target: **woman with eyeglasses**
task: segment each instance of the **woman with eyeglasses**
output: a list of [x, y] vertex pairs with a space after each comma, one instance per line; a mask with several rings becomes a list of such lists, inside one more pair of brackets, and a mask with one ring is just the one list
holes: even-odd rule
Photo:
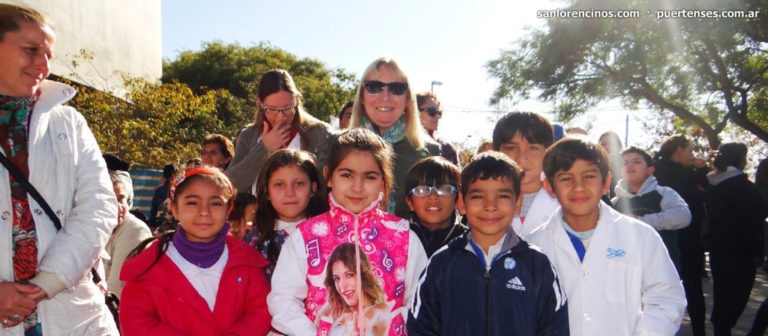
[[250, 190], [254, 193], [253, 186], [267, 156], [271, 153], [283, 148], [289, 148], [306, 150], [314, 155], [320, 169], [325, 166], [332, 136], [330, 126], [326, 123], [316, 119], [304, 110], [301, 95], [290, 74], [284, 70], [277, 69], [266, 72], [261, 78], [257, 89], [258, 108], [254, 118], [254, 122], [243, 130], [240, 135], [240, 139], [236, 147], [234, 156], [226, 172], [235, 187], [240, 191]]
[[401, 184], [404, 180], [408, 170], [415, 162], [425, 157], [440, 155], [440, 146], [426, 134], [421, 124], [415, 102], [415, 97], [412, 93], [407, 77], [395, 61], [390, 58], [382, 57], [370, 64], [362, 76], [362, 80], [358, 88], [352, 114], [351, 127], [361, 127], [370, 129], [378, 134], [391, 145], [395, 154], [394, 165], [394, 178], [395, 184], [390, 196], [390, 200], [387, 212], [391, 213], [406, 219], [409, 215], [409, 210], [405, 202], [405, 191]]
[[425, 92], [416, 94], [416, 99], [420, 118], [422, 125], [427, 132], [440, 146], [441, 156], [454, 164], [459, 165], [457, 148], [449, 142], [437, 137], [435, 133], [438, 129], [438, 125], [443, 113], [440, 102], [436, 95], [432, 92]]

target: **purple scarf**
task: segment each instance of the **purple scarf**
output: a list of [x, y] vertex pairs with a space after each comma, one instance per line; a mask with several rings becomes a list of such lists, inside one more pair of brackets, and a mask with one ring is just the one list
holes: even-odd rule
[[216, 237], [213, 241], [206, 243], [189, 241], [185, 236], [185, 231], [180, 225], [172, 238], [174, 246], [184, 259], [197, 266], [203, 268], [208, 268], [214, 265], [220, 258], [223, 252], [226, 242], [226, 236], [229, 231], [230, 224], [226, 223], [222, 229], [217, 233]]

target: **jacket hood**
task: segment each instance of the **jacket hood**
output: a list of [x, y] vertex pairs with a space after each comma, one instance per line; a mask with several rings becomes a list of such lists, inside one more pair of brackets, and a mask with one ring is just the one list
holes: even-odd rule
[[730, 178], [744, 174], [743, 172], [737, 168], [729, 165], [725, 171], [714, 171], [707, 174], [707, 178], [710, 184], [714, 186]]
[[614, 189], [616, 196], [621, 197], [630, 197], [643, 195], [649, 192], [655, 191], [658, 187], [658, 183], [655, 176], [651, 175], [644, 182], [639, 189], [637, 193], [633, 194], [629, 191], [629, 187], [627, 182], [623, 179], [620, 179]]
[[[127, 281], [136, 280], [142, 277], [149, 277], [160, 280], [167, 278], [169, 273], [179, 269], [166, 255], [162, 256], [158, 262], [150, 268], [155, 259], [159, 249], [159, 245], [156, 240], [151, 246], [136, 256], [128, 259], [124, 263], [120, 275], [120, 281]], [[269, 263], [258, 251], [250, 247], [233, 236], [229, 234], [226, 237], [226, 244], [229, 256], [225, 269], [239, 267], [266, 267]], [[161, 284], [165, 281], [159, 281]]]

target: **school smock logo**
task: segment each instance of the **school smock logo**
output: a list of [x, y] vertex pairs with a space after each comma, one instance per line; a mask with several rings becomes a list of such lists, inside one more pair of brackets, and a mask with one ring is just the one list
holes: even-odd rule
[[507, 289], [512, 289], [520, 291], [524, 291], [527, 289], [526, 288], [518, 277], [516, 276], [508, 281], [506, 285]]
[[504, 268], [508, 270], [513, 270], [516, 266], [516, 261], [515, 259], [511, 257], [507, 257], [504, 261]]
[[612, 259], [617, 257], [621, 257], [625, 256], [626, 252], [625, 251], [621, 249], [617, 249], [607, 248], [607, 252], [608, 254], [606, 256], [607, 258]]

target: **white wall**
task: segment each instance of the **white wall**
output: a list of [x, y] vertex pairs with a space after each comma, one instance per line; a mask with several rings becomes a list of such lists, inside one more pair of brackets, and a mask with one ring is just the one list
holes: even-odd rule
[[[98, 90], [113, 91], [121, 96], [122, 79], [119, 73], [124, 73], [134, 77], [141, 77], [151, 80], [159, 80], [162, 74], [161, 23], [161, 0], [3, 0], [12, 3], [24, 5], [35, 9], [52, 19], [55, 25], [56, 36], [52, 73], [90, 86]], [[84, 49], [94, 57], [91, 61], [80, 62], [80, 66], [74, 67], [70, 63]]]

